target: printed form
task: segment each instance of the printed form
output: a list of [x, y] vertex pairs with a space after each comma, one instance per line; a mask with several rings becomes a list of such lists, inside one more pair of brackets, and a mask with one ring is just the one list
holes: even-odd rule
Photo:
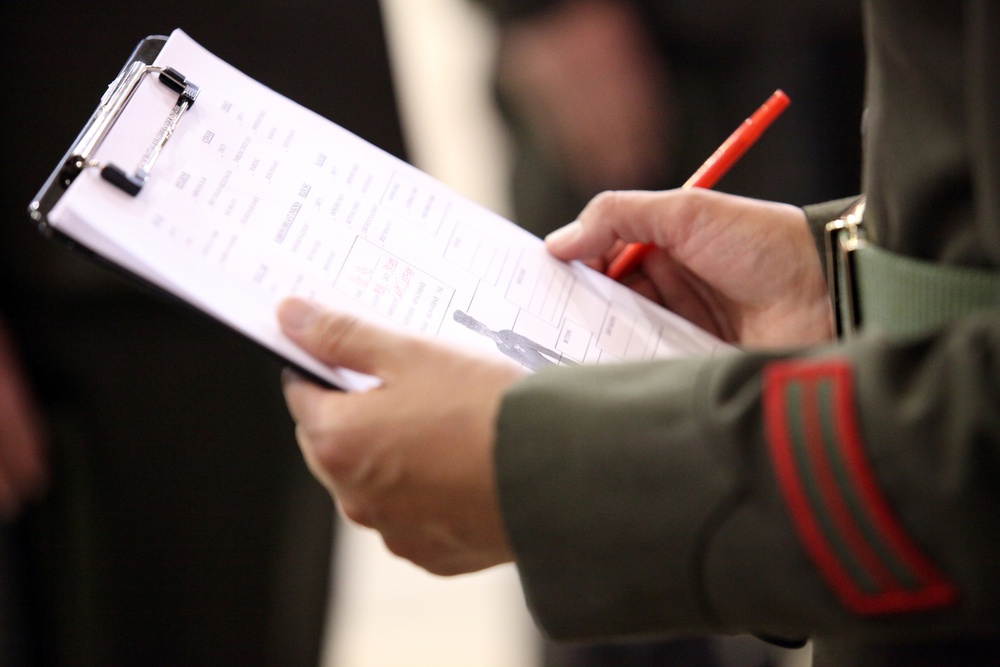
[[[554, 260], [537, 237], [449, 189], [435, 179], [244, 75], [178, 30], [172, 34], [153, 64], [174, 68], [200, 87], [200, 95], [172, 134], [141, 192], [134, 198], [101, 179], [96, 169], [85, 169], [51, 211], [48, 223], [84, 245], [172, 293], [308, 371], [346, 390], [370, 387], [376, 380], [322, 365], [282, 337], [275, 316], [276, 306], [285, 296], [300, 295], [379, 323], [506, 358], [532, 371], [553, 364], [601, 363], [711, 354], [728, 346], [686, 321], [583, 265]], [[130, 169], [140, 163], [178, 95], [148, 75], [94, 157]]]

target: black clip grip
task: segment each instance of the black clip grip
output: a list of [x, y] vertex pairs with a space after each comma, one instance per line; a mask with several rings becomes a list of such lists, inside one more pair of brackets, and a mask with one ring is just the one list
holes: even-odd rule
[[101, 166], [101, 177], [131, 196], [136, 197], [148, 180], [151, 171], [160, 153], [186, 111], [191, 108], [199, 94], [200, 88], [175, 69], [150, 67], [145, 71], [159, 71], [159, 81], [179, 95], [174, 106], [150, 147], [143, 157], [143, 163], [132, 176], [113, 163]]
[[171, 67], [163, 69], [159, 74], [159, 81], [168, 87], [179, 94], [178, 104], [186, 100], [189, 107], [193, 106], [200, 91], [199, 87], [193, 83], [177, 70]]
[[127, 194], [133, 197], [137, 196], [142, 188], [148, 180], [148, 173], [142, 172], [138, 172], [134, 175], [129, 174], [112, 163], [101, 167], [100, 174], [103, 179], [122, 190]]

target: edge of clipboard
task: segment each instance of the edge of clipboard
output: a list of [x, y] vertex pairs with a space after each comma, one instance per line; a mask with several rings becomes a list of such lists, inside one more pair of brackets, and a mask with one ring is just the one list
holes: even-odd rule
[[[54, 170], [28, 207], [28, 213], [43, 234], [50, 235], [55, 232], [47, 220], [47, 215], [66, 191], [77, 174], [73, 172], [71, 164], [76, 156], [75, 151], [81, 141], [97, 120], [97, 110], [95, 110], [59, 163], [58, 167]], [[134, 63], [151, 64], [162, 49], [168, 38], [162, 35], [151, 35], [141, 40], [109, 87], [113, 87], [125, 74]]]
[[[328, 380], [305, 368], [258, 341], [250, 337], [183, 298], [127, 268], [103, 256], [51, 225], [46, 217], [67, 190], [79, 172], [71, 167], [77, 157], [76, 152], [82, 139], [96, 122], [100, 104], [84, 126], [45, 183], [28, 206], [28, 214], [44, 236], [57, 240], [156, 296], [173, 303], [180, 304], [236, 334], [239, 338], [319, 385], [332, 389], [341, 389]], [[130, 67], [136, 63], [151, 65], [169, 38], [162, 35], [151, 35], [141, 40], [109, 87], [113, 87], [123, 78]]]

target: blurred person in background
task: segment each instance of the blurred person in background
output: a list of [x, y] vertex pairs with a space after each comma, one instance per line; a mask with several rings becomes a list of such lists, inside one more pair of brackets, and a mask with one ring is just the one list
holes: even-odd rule
[[759, 3], [702, 2], [650, 0], [469, 0], [489, 9], [498, 21], [500, 36], [495, 68], [496, 98], [513, 137], [514, 159], [511, 182], [516, 222], [542, 236], [574, 217], [595, 194], [608, 189], [664, 189], [681, 185], [738, 125], [778, 87], [787, 92], [793, 103], [774, 127], [732, 169], [714, 189], [801, 205], [852, 194], [859, 188], [860, 134], [864, 65], [859, 5], [831, 0], [805, 4], [769, 0]]

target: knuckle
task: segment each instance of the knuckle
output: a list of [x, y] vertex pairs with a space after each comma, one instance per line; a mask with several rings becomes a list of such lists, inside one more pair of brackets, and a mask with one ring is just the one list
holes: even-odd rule
[[341, 499], [340, 503], [341, 511], [348, 520], [356, 524], [367, 527], [373, 528], [378, 524], [376, 515], [368, 508], [364, 505], [354, 500]]
[[408, 560], [422, 566], [426, 567], [430, 560], [428, 552], [428, 548], [419, 537], [414, 536], [412, 533], [400, 534], [393, 532], [387, 531], [382, 534], [384, 544], [389, 551], [397, 556]]
[[605, 218], [613, 215], [620, 205], [621, 199], [621, 195], [618, 191], [608, 190], [597, 194], [591, 201], [587, 208], [591, 209], [590, 213], [597, 218]]
[[312, 444], [313, 453], [316, 460], [324, 470], [330, 474], [335, 480], [339, 480], [350, 474], [356, 465], [356, 456], [341, 441], [337, 436], [328, 432], [323, 432], [322, 434], [309, 436], [309, 440]]
[[452, 550], [428, 537], [417, 533], [408, 532], [405, 534], [383, 533], [382, 538], [387, 549], [396, 556], [407, 560], [438, 576], [452, 576], [468, 572], [476, 568], [465, 562], [464, 558], [456, 554]]

